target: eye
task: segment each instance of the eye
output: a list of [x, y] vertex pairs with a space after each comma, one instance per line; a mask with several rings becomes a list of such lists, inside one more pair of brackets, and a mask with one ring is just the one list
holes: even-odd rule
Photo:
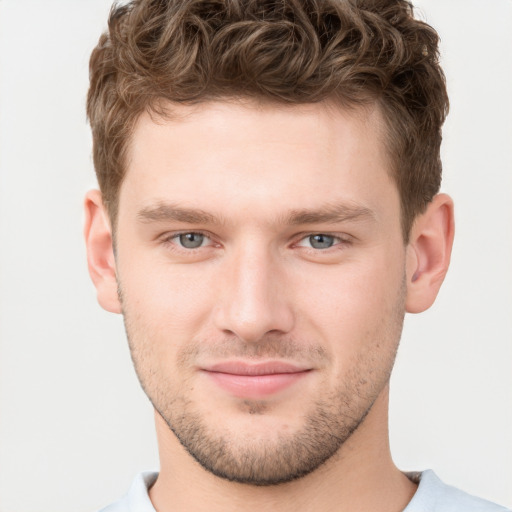
[[209, 244], [210, 240], [204, 235], [200, 233], [194, 232], [186, 232], [188, 233], [183, 233], [173, 236], [171, 240], [186, 249], [193, 249], [205, 246]]
[[331, 235], [321, 234], [315, 234], [304, 238], [300, 241], [299, 245], [312, 248], [321, 250], [330, 248], [340, 241], [339, 238]]
[[317, 235], [312, 235], [307, 238], [312, 247], [316, 249], [326, 249], [332, 247], [334, 244], [336, 239], [332, 236], [323, 234], [315, 234]]
[[309, 235], [300, 240], [297, 245], [300, 247], [304, 247], [310, 249], [323, 250], [330, 249], [333, 247], [339, 246], [341, 247], [345, 245], [350, 244], [350, 240], [337, 236], [331, 235], [327, 235], [324, 233], [316, 233], [313, 235]]

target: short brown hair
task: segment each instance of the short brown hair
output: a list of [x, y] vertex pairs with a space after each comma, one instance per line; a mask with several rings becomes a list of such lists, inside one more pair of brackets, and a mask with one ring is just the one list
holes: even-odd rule
[[119, 191], [125, 168], [125, 156], [135, 122], [144, 111], [158, 111], [162, 101], [194, 104], [198, 102], [240, 96], [286, 103], [309, 103], [330, 99], [350, 107], [374, 102], [379, 105], [387, 126], [386, 142], [393, 166], [392, 173], [400, 193], [403, 233], [406, 241], [415, 216], [423, 211], [439, 189], [441, 178], [440, 146], [442, 125], [448, 111], [448, 100], [443, 72], [438, 63], [438, 35], [429, 25], [413, 18], [413, 6], [405, 0], [134, 0], [124, 5], [114, 5], [110, 13], [108, 31], [102, 35], [90, 58], [90, 87], [87, 100], [87, 112], [93, 135], [93, 159], [104, 202], [114, 224], [117, 213]]

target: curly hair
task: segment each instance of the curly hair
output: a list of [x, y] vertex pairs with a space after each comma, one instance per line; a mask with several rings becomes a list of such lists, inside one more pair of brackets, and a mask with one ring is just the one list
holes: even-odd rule
[[126, 154], [135, 123], [144, 111], [166, 114], [164, 105], [173, 102], [191, 104], [240, 96], [298, 105], [332, 99], [341, 106], [352, 107], [374, 103], [378, 105], [386, 123], [386, 145], [392, 164], [391, 173], [400, 194], [402, 230], [406, 241], [415, 216], [423, 212], [439, 189], [441, 180], [441, 128], [449, 108], [444, 75], [438, 61], [438, 35], [432, 27], [414, 18], [412, 4], [404, 0], [133, 0], [127, 4], [112, 6], [107, 31], [101, 37], [90, 58], [90, 87], [87, 100], [87, 113], [93, 133], [93, 160], [106, 207], [114, 225], [117, 213], [119, 191], [124, 175]]

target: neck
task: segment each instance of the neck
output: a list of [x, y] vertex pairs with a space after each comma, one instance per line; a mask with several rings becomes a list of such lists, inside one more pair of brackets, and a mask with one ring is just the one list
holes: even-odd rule
[[160, 454], [161, 470], [157, 480], [150, 491], [150, 498], [158, 512], [204, 512], [258, 511], [270, 509], [276, 512], [302, 512], [308, 510], [321, 510], [325, 512], [348, 510], [355, 512], [378, 510], [382, 512], [396, 512], [404, 509], [416, 490], [416, 486], [401, 473], [392, 462], [389, 446], [387, 421], [388, 399], [388, 387], [377, 399], [365, 420], [334, 456], [319, 468], [303, 478], [284, 484], [260, 487], [230, 482], [215, 476], [203, 469], [183, 448], [160, 416], [156, 413], [156, 423]]

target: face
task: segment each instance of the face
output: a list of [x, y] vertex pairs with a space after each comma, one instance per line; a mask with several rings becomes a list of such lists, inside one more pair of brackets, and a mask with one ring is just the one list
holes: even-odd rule
[[133, 135], [126, 177], [121, 187], [117, 225], [116, 270], [129, 342], [138, 377], [155, 408], [187, 451], [206, 469], [223, 478], [258, 485], [270, 485], [291, 480], [311, 472], [339, 451], [386, 388], [402, 328], [405, 296], [405, 249], [401, 234], [399, 199], [382, 141], [382, 122], [377, 109], [350, 113], [327, 105], [275, 106], [224, 102], [175, 107], [172, 121], [141, 116]]

